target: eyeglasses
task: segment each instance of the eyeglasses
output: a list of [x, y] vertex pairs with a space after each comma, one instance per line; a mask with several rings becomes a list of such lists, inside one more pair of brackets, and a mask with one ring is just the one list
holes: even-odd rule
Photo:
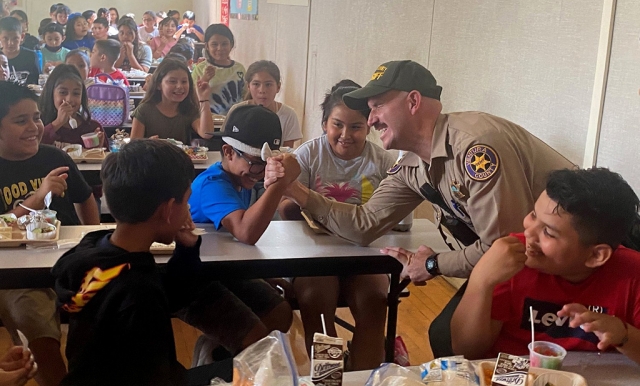
[[243, 159], [248, 163], [250, 167], [249, 169], [249, 173], [254, 174], [261, 174], [265, 170], [267, 163], [262, 161], [259, 162], [255, 161], [251, 161], [247, 158], [245, 157], [243, 152], [235, 148], [233, 148], [237, 155]]

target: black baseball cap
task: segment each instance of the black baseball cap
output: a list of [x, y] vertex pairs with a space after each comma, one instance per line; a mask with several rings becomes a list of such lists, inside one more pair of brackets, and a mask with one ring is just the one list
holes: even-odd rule
[[440, 96], [442, 91], [442, 87], [437, 85], [436, 80], [429, 70], [418, 63], [410, 60], [386, 62], [378, 67], [365, 87], [348, 93], [343, 96], [343, 102], [350, 108], [356, 110], [363, 110], [368, 108], [367, 102], [369, 98], [379, 95], [390, 90], [411, 91], [416, 90], [422, 95], [429, 98], [440, 100]]
[[278, 116], [270, 110], [260, 105], [245, 105], [234, 108], [227, 117], [222, 131], [212, 134], [216, 137], [220, 137], [224, 142], [245, 153], [254, 156], [260, 157], [263, 146], [266, 142], [271, 150], [278, 150], [281, 144], [282, 132], [280, 120]]

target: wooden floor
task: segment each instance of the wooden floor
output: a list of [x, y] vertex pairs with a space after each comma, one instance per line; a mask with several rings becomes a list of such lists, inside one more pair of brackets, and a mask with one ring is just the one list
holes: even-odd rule
[[[403, 299], [399, 306], [397, 334], [402, 337], [408, 349], [411, 363], [420, 364], [433, 359], [428, 340], [428, 329], [431, 322], [439, 313], [455, 292], [455, 288], [442, 278], [436, 278], [423, 287], [409, 286], [410, 296]], [[172, 320], [178, 359], [185, 367], [190, 368], [195, 341], [201, 332], [177, 319]], [[299, 370], [302, 375], [307, 375], [309, 370], [309, 363], [304, 346], [303, 330], [299, 315], [295, 315], [293, 325], [289, 334]], [[0, 353], [4, 353], [11, 345], [9, 334], [5, 328], [0, 328]], [[353, 321], [348, 309], [338, 309], [338, 315], [349, 322]], [[350, 332], [339, 327], [338, 334], [346, 340], [350, 340]], [[66, 342], [66, 334], [67, 326], [63, 325], [62, 351]], [[26, 384], [32, 386], [37, 385], [33, 380]]]

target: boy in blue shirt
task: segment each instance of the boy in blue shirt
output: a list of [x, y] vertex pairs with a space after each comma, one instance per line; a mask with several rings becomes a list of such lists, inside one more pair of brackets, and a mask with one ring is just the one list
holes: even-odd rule
[[[221, 137], [224, 144], [221, 149], [222, 161], [214, 164], [196, 178], [192, 185], [193, 193], [189, 201], [192, 216], [195, 223], [212, 222], [218, 231], [223, 227], [241, 242], [252, 245], [256, 243], [268, 226], [287, 185], [281, 184], [265, 191], [265, 193], [250, 207], [251, 192], [254, 185], [264, 178], [266, 162], [261, 159], [261, 149], [265, 143], [273, 150], [279, 149], [281, 142], [281, 124], [276, 114], [262, 106], [240, 106], [227, 117], [223, 131], [213, 135]], [[284, 178], [289, 181], [295, 179], [300, 171], [300, 167], [292, 156], [287, 155], [286, 161], [292, 168], [291, 173], [285, 168], [287, 174]]]
[[[286, 174], [283, 180], [278, 180], [279, 185], [271, 185], [254, 204], [250, 206], [252, 187], [264, 177], [266, 162], [261, 159], [261, 149], [265, 144], [274, 151], [280, 147], [282, 131], [278, 116], [263, 106], [247, 105], [235, 109], [227, 118], [222, 132], [216, 134], [224, 143], [221, 149], [222, 161], [214, 164], [196, 178], [192, 184], [192, 194], [189, 202], [192, 217], [195, 223], [212, 222], [218, 231], [223, 227], [240, 241], [247, 244], [255, 244], [265, 231], [273, 216], [288, 184], [297, 178], [300, 171], [297, 161], [290, 154], [284, 157]], [[205, 364], [210, 361], [213, 347], [217, 343], [233, 355], [274, 330], [288, 331], [292, 317], [291, 306], [264, 280], [231, 281], [213, 282], [203, 289], [193, 302], [178, 315], [187, 323], [202, 330], [205, 334], [199, 338], [194, 355], [196, 365]], [[212, 314], [214, 309], [216, 317], [207, 319], [205, 315]]]

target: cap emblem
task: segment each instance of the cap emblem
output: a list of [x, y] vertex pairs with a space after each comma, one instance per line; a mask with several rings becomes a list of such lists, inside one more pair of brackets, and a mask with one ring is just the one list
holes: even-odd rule
[[372, 81], [377, 80], [378, 80], [383, 76], [387, 69], [387, 67], [383, 65], [380, 65], [373, 74], [370, 80]]
[[240, 130], [234, 125], [232, 129], [232, 132], [239, 132]]

